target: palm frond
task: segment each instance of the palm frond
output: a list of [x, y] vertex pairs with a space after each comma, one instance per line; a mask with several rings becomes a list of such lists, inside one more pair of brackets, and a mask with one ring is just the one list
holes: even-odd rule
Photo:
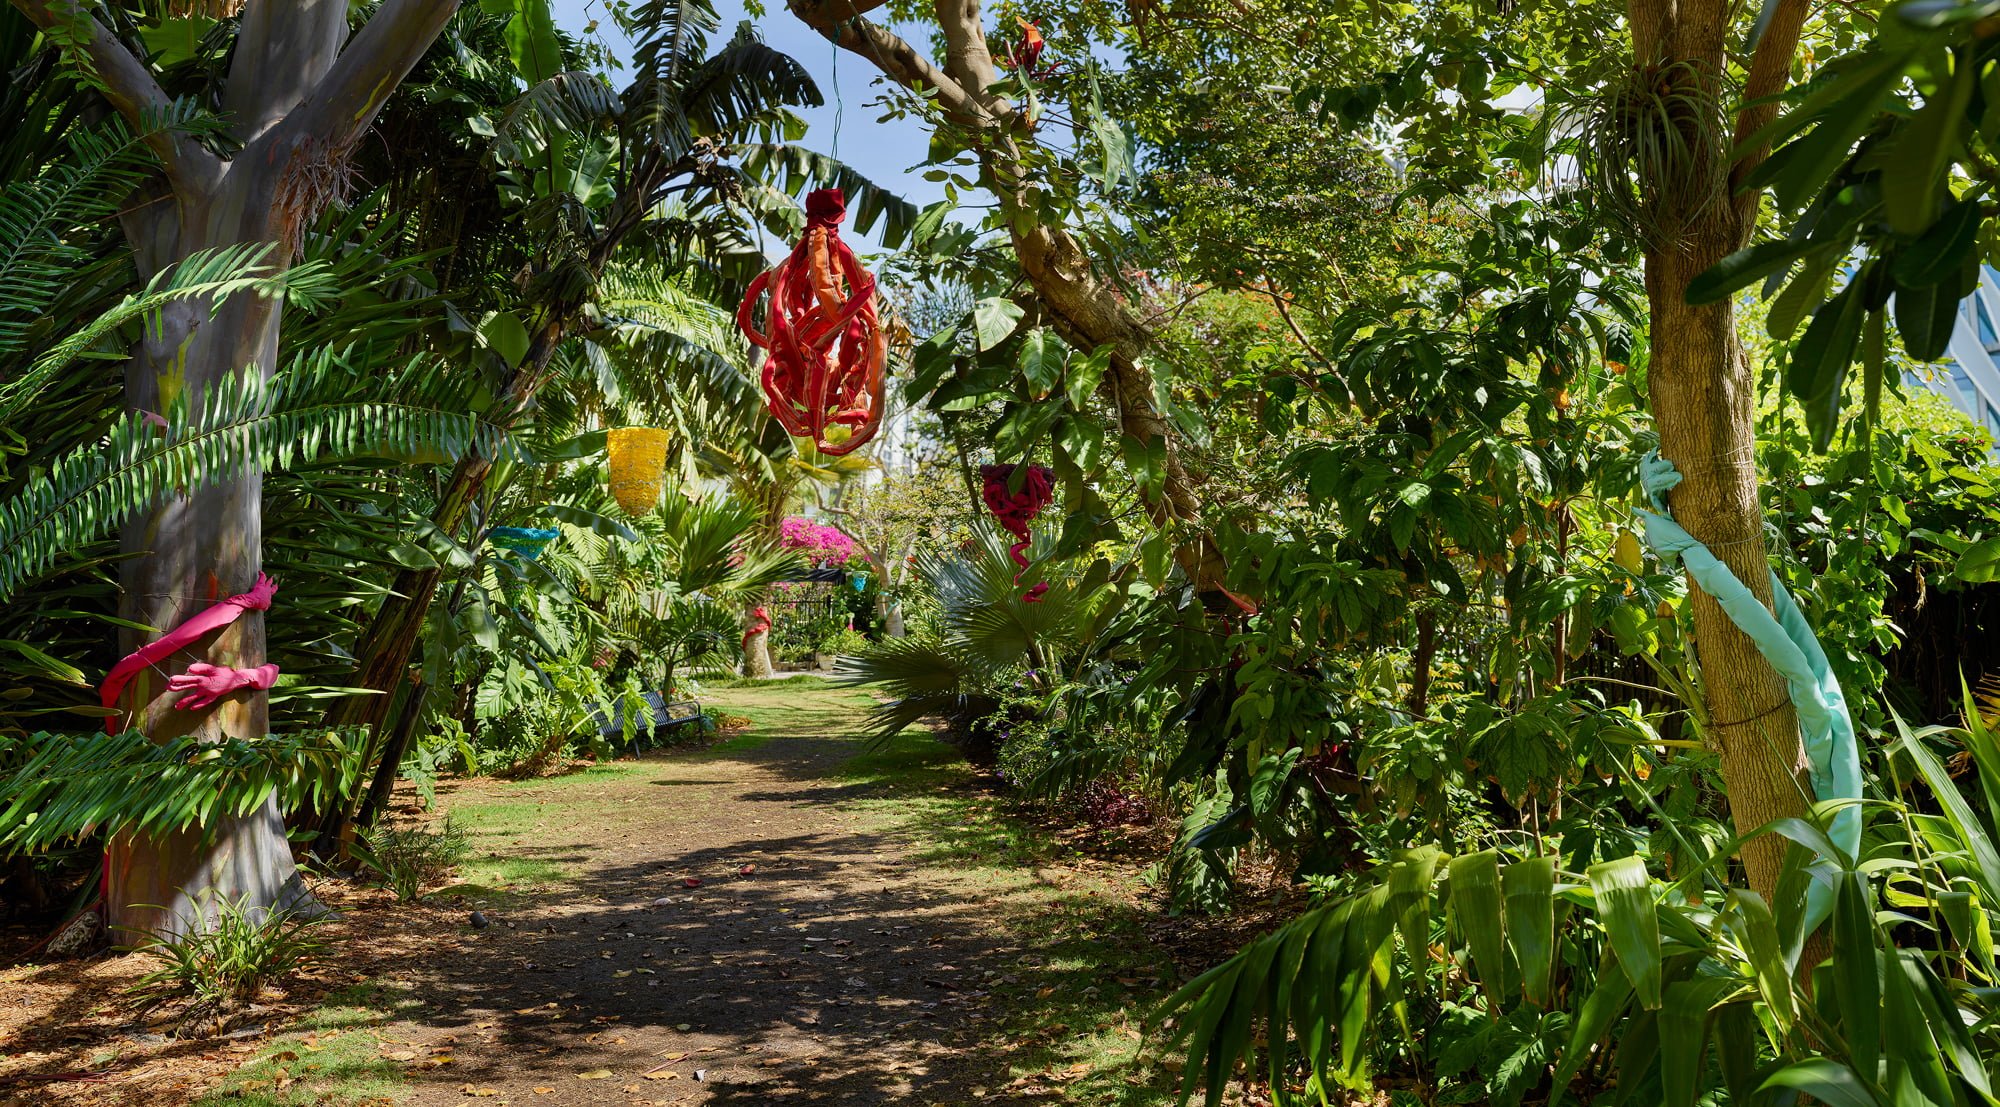
[[72, 136], [69, 157], [56, 160], [33, 179], [10, 182], [0, 189], [0, 357], [19, 354], [29, 329], [88, 255], [73, 229], [109, 223], [121, 205], [152, 174], [155, 163], [143, 142], [156, 131], [188, 125], [196, 113], [192, 105], [176, 105], [173, 111], [150, 118], [138, 133], [116, 118]]
[[920, 214], [917, 206], [871, 180], [843, 162], [789, 143], [764, 143], [738, 147], [747, 182], [744, 198], [754, 217], [780, 237], [795, 238], [804, 227], [804, 215], [797, 203], [810, 190], [829, 187], [842, 189], [854, 234], [866, 234], [881, 222], [880, 239], [887, 248], [897, 248], [906, 242]]
[[619, 17], [622, 28], [634, 40], [634, 67], [642, 74], [671, 81], [677, 80], [689, 57], [700, 58], [706, 55], [708, 36], [720, 28], [720, 20], [710, 0], [642, 0]]
[[307, 303], [330, 296], [333, 290], [324, 266], [303, 266], [275, 274], [262, 263], [271, 248], [267, 243], [249, 243], [198, 252], [154, 277], [143, 290], [128, 297], [40, 354], [23, 375], [0, 386], [0, 424], [19, 416], [49, 379], [88, 353], [114, 331], [133, 320], [155, 321], [161, 308], [175, 301], [206, 300], [217, 306], [234, 295], [287, 296]]
[[764, 44], [746, 20], [728, 45], [690, 71], [679, 95], [680, 108], [697, 136], [743, 137], [748, 128], [785, 105], [821, 106], [824, 98], [808, 73], [795, 59]]
[[517, 163], [527, 160], [529, 150], [544, 147], [553, 134], [580, 136], [616, 127], [621, 111], [618, 93], [598, 75], [586, 72], [562, 72], [535, 84], [508, 106], [494, 127], [493, 152], [505, 163]]

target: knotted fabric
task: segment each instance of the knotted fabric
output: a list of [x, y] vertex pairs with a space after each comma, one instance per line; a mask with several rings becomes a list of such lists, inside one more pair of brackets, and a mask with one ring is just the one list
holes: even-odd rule
[[[1695, 584], [1711, 596], [1786, 682], [1797, 716], [1814, 792], [1820, 801], [1847, 801], [1831, 818], [1831, 844], [1855, 860], [1860, 856], [1862, 780], [1856, 736], [1842, 690], [1821, 645], [1797, 605], [1774, 572], [1770, 573], [1772, 608], [1768, 610], [1730, 568], [1671, 518], [1663, 497], [1683, 479], [1672, 463], [1652, 450], [1640, 463], [1641, 484], [1656, 510], [1640, 512], [1647, 543], [1664, 562], [1680, 561]], [[1832, 887], [1817, 879], [1808, 889], [1806, 919], [1809, 930], [1825, 919], [1832, 907]]]
[[[1017, 540], [1009, 549], [1010, 558], [1024, 571], [1031, 564], [1025, 553], [1031, 543], [1029, 525], [1052, 500], [1054, 491], [1054, 473], [1048, 467], [1029, 465], [1022, 477], [1018, 493], [1009, 489], [1018, 466], [1011, 464], [982, 466], [983, 499], [1000, 525]], [[1035, 584], [1022, 598], [1027, 602], [1040, 602], [1049, 586], [1044, 582]], [[1018, 582], [1021, 574], [1018, 570], [1014, 578]]]
[[742, 638], [743, 647], [747, 650], [750, 639], [761, 633], [767, 632], [772, 628], [773, 624], [766, 607], [759, 605], [753, 609], [751, 622], [747, 628]]
[[[761, 375], [769, 412], [792, 436], [812, 440], [818, 452], [835, 456], [849, 453], [875, 436], [881, 420], [886, 338], [877, 318], [875, 281], [840, 237], [838, 227], [845, 217], [844, 196], [837, 188], [809, 193], [806, 202], [808, 220], [803, 237], [788, 257], [753, 281], [738, 310], [738, 326], [752, 343], [768, 352]], [[765, 319], [761, 330], [755, 320], [762, 305]]]
[[[251, 590], [219, 601], [175, 627], [171, 632], [125, 656], [109, 671], [99, 690], [102, 706], [114, 709], [128, 683], [143, 669], [154, 666], [209, 633], [230, 624], [247, 611], [268, 611], [278, 585], [261, 572]], [[276, 680], [277, 666], [269, 665], [252, 670], [238, 670], [198, 663], [189, 670], [189, 678], [175, 677], [169, 681], [170, 690], [194, 692], [176, 703], [177, 709], [194, 710], [210, 705], [221, 696], [244, 687], [268, 688]], [[270, 680], [260, 684], [255, 682], [264, 679], [266, 669]], [[220, 686], [232, 681], [241, 681], [226, 688]], [[222, 689], [210, 694], [211, 687]], [[107, 734], [111, 724], [106, 718]]]

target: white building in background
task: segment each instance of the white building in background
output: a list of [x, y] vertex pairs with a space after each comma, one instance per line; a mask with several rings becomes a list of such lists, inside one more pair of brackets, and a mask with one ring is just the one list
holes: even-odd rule
[[1924, 374], [1911, 374], [1911, 380], [1947, 398], [1964, 414], [1985, 427], [1996, 443], [2000, 443], [2000, 272], [1985, 265], [1978, 290], [1960, 304], [1958, 323], [1947, 350], [1951, 360]]

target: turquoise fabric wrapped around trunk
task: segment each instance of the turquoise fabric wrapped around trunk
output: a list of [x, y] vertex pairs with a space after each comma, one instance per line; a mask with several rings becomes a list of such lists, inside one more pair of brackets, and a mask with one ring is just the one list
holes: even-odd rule
[[[1832, 672], [1823, 649], [1797, 605], [1775, 574], [1771, 572], [1772, 609], [1767, 609], [1718, 557], [1674, 522], [1662, 498], [1683, 479], [1672, 463], [1652, 450], [1641, 463], [1641, 484], [1656, 510], [1639, 510], [1648, 544], [1664, 562], [1680, 561], [1695, 584], [1717, 601], [1735, 625], [1745, 633], [1786, 682], [1797, 715], [1815, 794], [1819, 801], [1848, 801], [1833, 816], [1830, 836], [1833, 844], [1851, 858], [1858, 858], [1861, 833], [1861, 773], [1856, 736], [1840, 683]], [[1833, 890], [1826, 881], [1816, 878], [1808, 890], [1806, 927], [1809, 932], [1828, 916]]]

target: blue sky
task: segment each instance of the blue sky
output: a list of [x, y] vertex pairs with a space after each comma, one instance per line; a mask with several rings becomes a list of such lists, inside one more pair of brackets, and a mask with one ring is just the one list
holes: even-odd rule
[[[863, 174], [920, 206], [943, 199], [942, 185], [923, 180], [920, 173], [910, 171], [927, 155], [928, 132], [910, 118], [878, 124], [883, 87], [877, 83], [878, 73], [863, 60], [843, 51], [836, 64], [836, 49], [784, 9], [783, 0], [770, 0], [768, 14], [754, 20], [767, 43], [797, 59], [810, 73], [828, 101], [823, 108], [801, 110], [810, 128], [803, 144], [822, 153], [835, 154]], [[594, 19], [599, 22], [598, 35], [620, 56], [629, 56], [629, 44], [617, 31], [601, 0], [552, 0], [557, 21], [564, 29], [580, 33]], [[747, 16], [740, 0], [716, 0], [726, 33]]]

